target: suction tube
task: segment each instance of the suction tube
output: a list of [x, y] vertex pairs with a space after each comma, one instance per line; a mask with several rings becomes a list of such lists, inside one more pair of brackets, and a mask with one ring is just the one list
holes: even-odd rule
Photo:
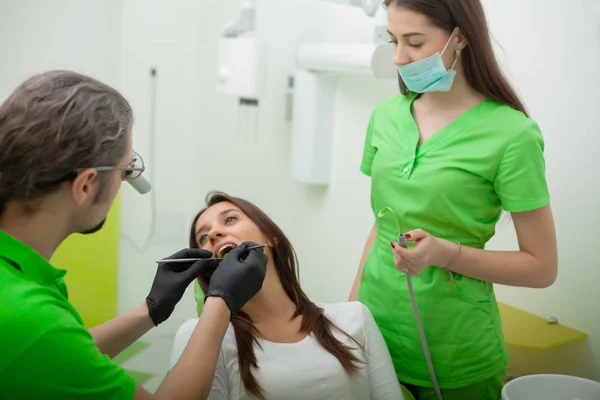
[[[438, 400], [443, 400], [441, 392], [433, 366], [429, 350], [415, 298], [412, 279], [409, 273], [405, 273], [408, 289], [416, 324], [418, 329], [422, 346], [430, 374]], [[389, 210], [395, 218], [399, 234], [397, 242], [401, 247], [408, 248], [408, 243], [406, 238], [402, 232], [399, 216], [391, 208], [387, 207], [378, 213], [378, 217], [382, 217]]]

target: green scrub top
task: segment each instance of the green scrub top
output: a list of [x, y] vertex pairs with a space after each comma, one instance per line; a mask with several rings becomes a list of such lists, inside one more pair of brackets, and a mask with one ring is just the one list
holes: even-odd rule
[[[482, 249], [493, 235], [502, 210], [516, 213], [549, 205], [549, 195], [545, 176], [544, 145], [538, 125], [519, 111], [488, 99], [468, 110], [452, 123], [437, 132], [420, 145], [418, 128], [412, 115], [412, 104], [418, 95], [410, 94], [386, 99], [378, 104], [370, 117], [360, 171], [371, 177], [371, 205], [376, 221], [376, 238], [364, 267], [358, 296], [360, 301], [369, 307], [388, 345], [399, 381], [426, 387], [432, 385], [412, 310], [405, 275], [395, 268], [390, 242], [397, 240], [398, 231], [391, 213], [378, 218], [376, 213], [388, 206], [400, 216], [403, 233], [419, 227], [437, 237]], [[509, 358], [503, 335], [500, 316], [492, 284], [455, 273], [452, 280], [441, 268], [430, 266], [413, 279], [414, 291], [439, 385], [448, 389], [464, 387], [487, 379], [503, 371]]]
[[13, 399], [87, 399], [133, 399], [135, 391], [135, 380], [123, 369], [110, 361], [109, 357], [100, 353], [92, 336], [85, 327], [79, 314], [69, 302], [64, 278], [66, 271], [55, 268], [32, 249], [4, 232], [0, 232], [0, 398]]

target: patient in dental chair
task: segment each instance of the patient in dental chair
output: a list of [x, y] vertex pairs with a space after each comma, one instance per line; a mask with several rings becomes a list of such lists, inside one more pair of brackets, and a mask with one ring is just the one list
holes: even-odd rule
[[[261, 291], [234, 315], [222, 345], [209, 400], [222, 400], [279, 399], [292, 400], [343, 399], [404, 400], [394, 369], [389, 352], [369, 310], [359, 302], [315, 305], [301, 289], [297, 275], [297, 261], [291, 244], [279, 227], [261, 210], [247, 201], [217, 192], [209, 194], [206, 208], [199, 212], [192, 224], [189, 247], [208, 249], [218, 258], [222, 258], [234, 247], [244, 242], [266, 244], [264, 251], [268, 258], [266, 277]], [[175, 342], [185, 344], [174, 350], [171, 363], [176, 363], [192, 333], [198, 319], [185, 321], [177, 332]], [[207, 291], [208, 281], [199, 277], [202, 289]]]

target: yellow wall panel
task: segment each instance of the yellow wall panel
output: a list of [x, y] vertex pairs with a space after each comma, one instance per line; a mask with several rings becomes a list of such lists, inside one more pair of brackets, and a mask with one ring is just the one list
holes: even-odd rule
[[71, 236], [59, 247], [51, 261], [54, 266], [68, 271], [65, 277], [69, 294], [69, 299], [81, 315], [86, 326], [91, 327], [98, 325], [116, 316], [117, 306], [117, 290], [119, 243], [119, 222], [120, 196], [117, 196], [109, 213], [105, 225], [100, 231], [90, 235], [75, 234]]

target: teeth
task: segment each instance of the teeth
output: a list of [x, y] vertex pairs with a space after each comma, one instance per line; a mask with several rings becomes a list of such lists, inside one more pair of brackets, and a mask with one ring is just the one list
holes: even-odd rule
[[237, 245], [231, 243], [227, 243], [219, 248], [218, 253], [217, 251], [218, 258], [222, 258], [224, 251], [230, 248], [232, 249], [238, 246], [235, 246]]

